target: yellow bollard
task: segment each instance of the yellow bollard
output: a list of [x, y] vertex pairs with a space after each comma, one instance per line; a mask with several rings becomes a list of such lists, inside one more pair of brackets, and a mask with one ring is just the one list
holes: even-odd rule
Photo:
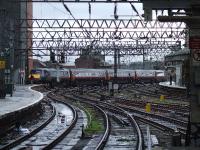
[[151, 104], [149, 103], [147, 103], [145, 107], [146, 112], [149, 113], [151, 112]]
[[164, 95], [160, 95], [160, 101], [163, 101], [165, 99]]

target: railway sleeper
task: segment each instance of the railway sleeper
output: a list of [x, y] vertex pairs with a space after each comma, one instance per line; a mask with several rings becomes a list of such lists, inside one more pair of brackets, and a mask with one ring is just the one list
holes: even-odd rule
[[129, 111], [137, 113], [142, 115], [149, 116], [159, 119], [170, 122], [172, 122], [179, 125], [183, 126], [187, 126], [188, 122], [172, 118], [168, 117], [164, 116], [166, 117], [164, 117], [161, 115], [151, 113], [147, 113], [143, 111], [138, 110], [131, 108], [128, 106], [120, 106], [119, 104], [119, 107], [128, 109]]
[[125, 126], [129, 126], [130, 124], [122, 119], [121, 119], [115, 115], [111, 115], [111, 116], [115, 122], [116, 121], [119, 125], [120, 124], [124, 127]]

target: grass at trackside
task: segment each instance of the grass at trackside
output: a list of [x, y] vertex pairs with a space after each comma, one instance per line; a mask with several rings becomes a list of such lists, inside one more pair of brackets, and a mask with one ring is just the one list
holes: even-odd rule
[[89, 121], [87, 126], [84, 131], [85, 131], [85, 134], [94, 134], [102, 131], [104, 127], [103, 126], [103, 125], [99, 120], [95, 112], [95, 111], [90, 108], [86, 107], [86, 112], [85, 110], [88, 119], [89, 117], [90, 119], [90, 121]]
[[75, 105], [81, 109], [86, 113], [87, 117], [88, 120], [87, 125], [84, 130], [84, 133], [87, 135], [89, 135], [93, 134], [98, 133], [104, 130], [104, 128], [103, 124], [98, 118], [94, 110], [90, 108], [85, 105], [80, 104], [80, 102], [75, 103], [77, 104], [73, 104]]

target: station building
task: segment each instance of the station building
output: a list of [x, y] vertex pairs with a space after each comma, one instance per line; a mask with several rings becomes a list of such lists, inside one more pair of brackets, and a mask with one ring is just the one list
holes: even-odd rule
[[176, 85], [181, 86], [187, 86], [189, 79], [189, 68], [190, 64], [189, 59], [190, 50], [188, 48], [184, 48], [165, 56], [165, 64], [166, 76], [168, 76], [168, 79], [170, 74], [173, 76], [173, 79]]
[[[2, 54], [0, 57], [5, 63], [6, 65], [4, 69], [11, 74], [7, 74], [7, 78], [11, 80], [10, 82], [14, 83], [18, 83], [22, 81], [24, 82], [25, 78], [32, 67], [33, 63], [31, 57], [32, 33], [32, 22], [31, 20], [27, 21], [24, 21], [23, 24], [21, 23], [21, 19], [32, 19], [32, 3], [20, 3], [18, 2], [14, 3], [9, 0], [1, 0], [0, 3], [0, 53]], [[21, 26], [25, 27], [21, 29]], [[20, 79], [22, 76], [23, 80]]]

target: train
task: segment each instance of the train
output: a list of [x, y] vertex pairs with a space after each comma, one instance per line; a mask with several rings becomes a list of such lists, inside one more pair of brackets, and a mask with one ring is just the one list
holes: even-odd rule
[[108, 83], [110, 81], [115, 81], [115, 83], [123, 84], [135, 82], [133, 83], [152, 83], [165, 81], [164, 71], [162, 70], [139, 70], [121, 69], [117, 69], [117, 77], [114, 77], [114, 69], [88, 69], [84, 68], [70, 69], [61, 68], [57, 69], [51, 68], [38, 68], [36, 69], [32, 69], [30, 72], [29, 78], [30, 82], [37, 83], [43, 83], [43, 84], [47, 83], [55, 85], [56, 84], [67, 86], [74, 86], [84, 84], [94, 84], [98, 85], [100, 84], [104, 85]]

